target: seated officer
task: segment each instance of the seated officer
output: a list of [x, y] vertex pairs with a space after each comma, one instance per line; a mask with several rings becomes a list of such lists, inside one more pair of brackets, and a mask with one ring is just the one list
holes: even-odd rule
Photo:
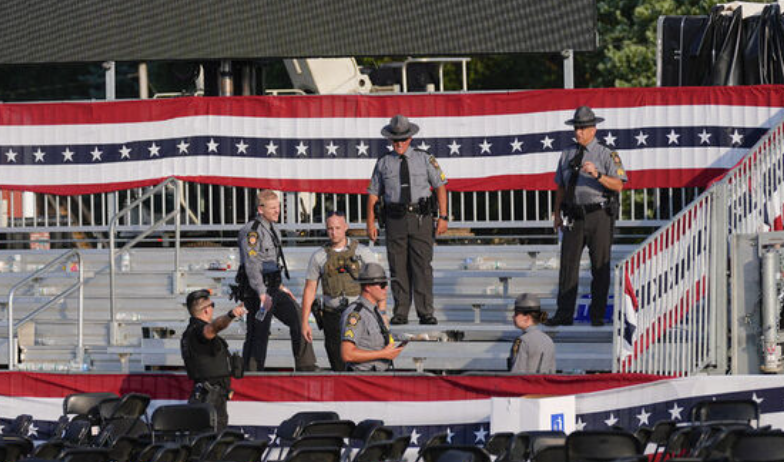
[[228, 425], [227, 402], [231, 394], [231, 374], [230, 355], [227, 342], [217, 334], [227, 327], [236, 318], [246, 314], [245, 308], [240, 305], [225, 314], [213, 319], [214, 302], [210, 300], [210, 290], [198, 290], [188, 294], [186, 302], [190, 315], [190, 320], [181, 340], [181, 352], [189, 378], [194, 381], [194, 387], [188, 403], [209, 403], [216, 409], [218, 431], [222, 430]]
[[547, 320], [547, 313], [541, 311], [539, 298], [532, 294], [523, 293], [515, 300], [513, 319], [515, 326], [524, 332], [514, 341], [508, 362], [510, 372], [540, 374], [552, 374], [556, 372], [555, 359], [555, 346], [550, 337], [539, 329], [538, 325]]
[[376, 263], [368, 263], [361, 268], [358, 280], [361, 286], [360, 297], [343, 312], [341, 323], [343, 327], [341, 349], [342, 357], [348, 371], [385, 371], [393, 368], [393, 361], [402, 351], [402, 346], [396, 346], [386, 325], [378, 306], [382, 300], [386, 300], [388, 281], [383, 267]]
[[[343, 311], [359, 296], [361, 289], [356, 279], [360, 269], [364, 263], [376, 262], [376, 256], [370, 249], [347, 237], [348, 225], [342, 212], [333, 212], [327, 216], [326, 229], [330, 242], [318, 249], [312, 256], [308, 266], [302, 302], [302, 334], [307, 342], [313, 343], [313, 335], [309, 320], [315, 300], [319, 281], [321, 281], [323, 297], [323, 308], [319, 310], [314, 309], [319, 325], [323, 329], [325, 346], [332, 371], [344, 371], [345, 367], [341, 355], [341, 317]], [[386, 307], [386, 299], [379, 301], [379, 309], [384, 314]]]

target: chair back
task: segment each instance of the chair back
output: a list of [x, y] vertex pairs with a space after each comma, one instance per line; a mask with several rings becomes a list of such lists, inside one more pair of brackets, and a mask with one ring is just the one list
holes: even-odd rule
[[196, 404], [183, 404], [165, 405], [157, 408], [153, 413], [151, 420], [152, 431], [154, 439], [181, 434], [192, 435], [215, 431], [216, 417], [215, 409], [212, 405], [205, 403], [198, 403]]
[[730, 455], [732, 461], [739, 462], [765, 462], [784, 461], [784, 432], [756, 433], [746, 432], [741, 434], [736, 435], [730, 449]]
[[260, 460], [268, 445], [267, 441], [256, 441], [245, 440], [241, 441], [237, 441], [230, 446], [219, 460], [222, 462], [255, 462]]
[[760, 413], [758, 403], [751, 399], [746, 400], [729, 400], [703, 401], [699, 402], [693, 406], [691, 412], [692, 422], [698, 423], [719, 422], [728, 422], [743, 423], [757, 427], [759, 426], [759, 417]]
[[634, 457], [643, 453], [639, 440], [631, 433], [616, 431], [576, 431], [566, 437], [567, 462], [590, 462], [609, 461], [626, 457]]
[[63, 415], [77, 415], [86, 417], [90, 415], [91, 411], [101, 402], [107, 399], [116, 398], [120, 398], [115, 393], [107, 392], [94, 392], [92, 393], [78, 393], [67, 395], [63, 401]]
[[301, 448], [288, 454], [284, 462], [339, 462], [341, 457], [341, 453], [340, 449], [334, 448]]
[[558, 445], [556, 446], [550, 446], [544, 447], [533, 455], [531, 459], [532, 462], [565, 462], [567, 459], [566, 445]]
[[490, 436], [485, 444], [484, 448], [492, 455], [497, 457], [506, 452], [509, 448], [510, 443], [515, 434], [511, 432], [499, 432], [491, 435]]

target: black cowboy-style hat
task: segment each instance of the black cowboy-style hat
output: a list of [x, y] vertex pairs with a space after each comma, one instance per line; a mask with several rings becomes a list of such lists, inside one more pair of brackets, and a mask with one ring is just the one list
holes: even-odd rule
[[566, 121], [566, 125], [572, 125], [576, 128], [582, 128], [594, 126], [604, 121], [604, 118], [596, 117], [592, 109], [587, 106], [581, 106], [575, 110], [573, 118]]
[[381, 133], [384, 137], [393, 141], [405, 140], [412, 137], [414, 135], [419, 132], [419, 126], [409, 121], [405, 116], [399, 114], [391, 118], [389, 124], [382, 128]]

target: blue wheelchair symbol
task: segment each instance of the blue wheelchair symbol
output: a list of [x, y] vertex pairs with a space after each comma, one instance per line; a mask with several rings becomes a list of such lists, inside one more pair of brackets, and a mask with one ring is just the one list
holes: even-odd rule
[[551, 430], [556, 431], [564, 431], [565, 423], [564, 413], [560, 413], [558, 414], [551, 414]]

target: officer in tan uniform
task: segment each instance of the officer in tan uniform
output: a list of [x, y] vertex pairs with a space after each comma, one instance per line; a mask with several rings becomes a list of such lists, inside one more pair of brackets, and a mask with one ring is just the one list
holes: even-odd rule
[[411, 147], [412, 138], [420, 129], [403, 115], [396, 115], [381, 131], [382, 135], [392, 141], [393, 151], [380, 157], [375, 166], [368, 189], [369, 197], [367, 205], [367, 233], [374, 242], [379, 234], [375, 224], [375, 205], [383, 196], [387, 242], [387, 254], [392, 280], [392, 286], [395, 303], [392, 324], [407, 324], [412, 298], [415, 305], [420, 324], [437, 324], [433, 306], [433, 283], [432, 264], [434, 239], [432, 215], [437, 212], [436, 235], [444, 234], [448, 229], [446, 178], [434, 156], [423, 150]]

